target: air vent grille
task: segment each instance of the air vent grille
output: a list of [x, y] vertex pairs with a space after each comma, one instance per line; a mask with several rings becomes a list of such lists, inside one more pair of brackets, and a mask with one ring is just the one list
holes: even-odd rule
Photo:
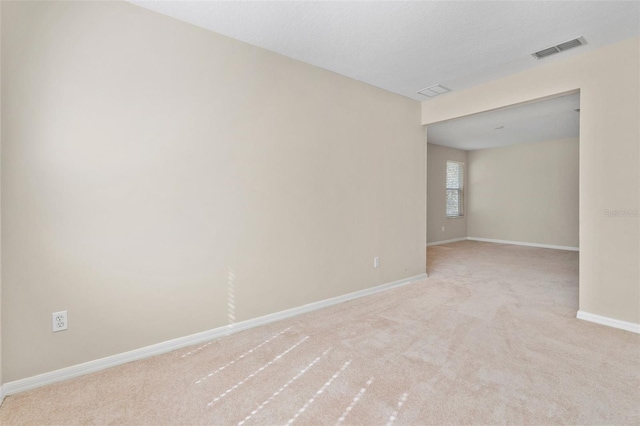
[[539, 59], [559, 52], [558, 48], [554, 47], [549, 47], [551, 48], [544, 49], [535, 53], [534, 54], [535, 57]]
[[587, 44], [586, 40], [582, 36], [575, 39], [564, 42], [554, 46], [549, 47], [533, 53], [531, 54], [537, 59], [541, 59], [548, 56], [568, 50], [577, 47]]
[[564, 51], [572, 48], [580, 46], [583, 44], [579, 39], [575, 39], [570, 41], [559, 44], [557, 47], [560, 51]]
[[446, 93], [450, 91], [451, 90], [447, 88], [438, 84], [419, 90], [417, 93], [426, 96], [430, 98]]

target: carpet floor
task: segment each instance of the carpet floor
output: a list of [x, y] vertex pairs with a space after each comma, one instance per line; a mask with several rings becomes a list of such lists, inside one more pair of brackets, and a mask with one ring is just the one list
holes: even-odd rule
[[258, 424], [460, 425], [465, 424], [640, 424], [640, 335], [578, 320], [578, 256], [575, 252], [467, 241], [428, 248], [428, 279], [402, 287], [229, 336], [202, 345], [190, 347], [8, 397], [0, 409], [0, 424], [128, 424], [132, 425], [195, 424], [245, 425]]

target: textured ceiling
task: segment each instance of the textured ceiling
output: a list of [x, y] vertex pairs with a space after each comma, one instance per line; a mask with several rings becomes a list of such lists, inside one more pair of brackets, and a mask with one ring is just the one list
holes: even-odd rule
[[546, 141], [579, 136], [579, 113], [574, 110], [580, 108], [580, 100], [579, 93], [555, 98], [486, 112], [443, 122], [427, 126], [429, 143], [467, 150], [484, 149], [523, 143]]
[[[439, 83], [455, 91], [572, 55], [640, 34], [640, 2], [602, 1], [515, 1], [511, 2], [403, 1], [372, 2], [312, 1], [143, 1], [131, 0], [135, 4], [214, 31], [420, 101], [430, 99], [416, 93], [419, 89]], [[588, 41], [587, 45], [538, 61], [530, 53], [581, 35]]]

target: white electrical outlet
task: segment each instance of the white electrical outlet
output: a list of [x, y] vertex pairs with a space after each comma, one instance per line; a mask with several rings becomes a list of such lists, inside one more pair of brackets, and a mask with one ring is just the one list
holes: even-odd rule
[[445, 228], [443, 225], [442, 227], [442, 232], [446, 231], [445, 230]]
[[52, 313], [52, 326], [53, 332], [64, 331], [62, 330], [67, 330], [68, 326], [67, 311], [61, 311], [59, 312]]
[[380, 258], [378, 257], [374, 257], [374, 263], [373, 261], [374, 265], [374, 268], [378, 268], [380, 265]]

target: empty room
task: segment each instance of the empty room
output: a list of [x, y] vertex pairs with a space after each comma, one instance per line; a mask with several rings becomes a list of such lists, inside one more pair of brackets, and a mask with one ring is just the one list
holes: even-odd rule
[[189, 425], [639, 424], [640, 408], [640, 2], [241, 1], [0, 1], [0, 425], [148, 424]]

